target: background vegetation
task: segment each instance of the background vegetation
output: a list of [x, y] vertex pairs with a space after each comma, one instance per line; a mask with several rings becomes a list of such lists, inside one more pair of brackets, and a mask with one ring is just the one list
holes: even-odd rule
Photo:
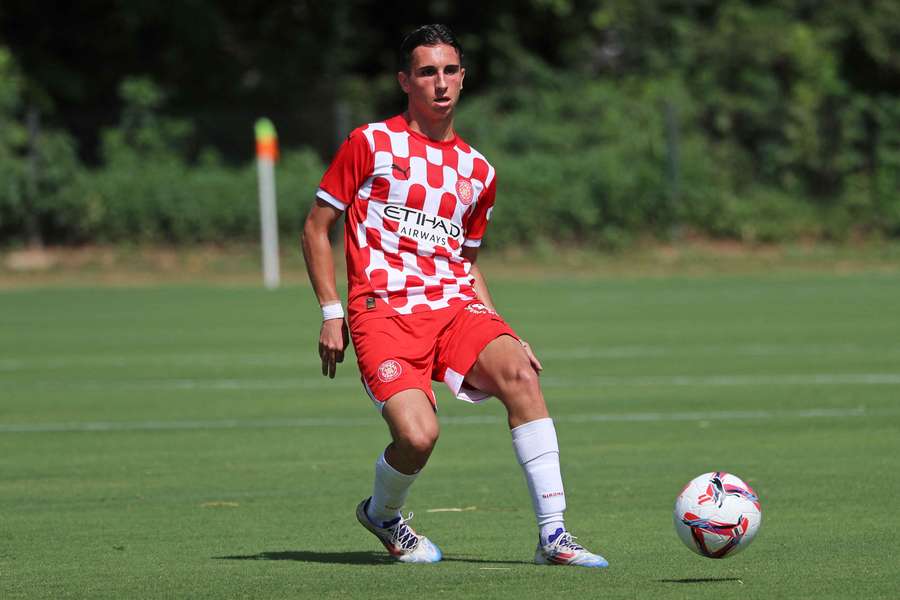
[[751, 241], [900, 236], [900, 4], [889, 0], [859, 2], [712, 0], [539, 0], [484, 3], [431, 1], [412, 8], [403, 3], [349, 1], [330, 3], [273, 1], [259, 7], [204, 0], [167, 5], [93, 0], [66, 7], [54, 3], [13, 0], [0, 5], [0, 245], [109, 241], [218, 242], [254, 238], [258, 230], [251, 134], [254, 118], [268, 114], [277, 124], [285, 150], [278, 171], [281, 225], [285, 232], [296, 232], [322, 171], [338, 141], [356, 124], [389, 116], [403, 106], [392, 75], [396, 70], [393, 52], [403, 32], [422, 22], [446, 21], [461, 35], [468, 75], [458, 128], [498, 166], [501, 196], [489, 241], [496, 246], [544, 239], [617, 248], [637, 236], [670, 237], [691, 234]]

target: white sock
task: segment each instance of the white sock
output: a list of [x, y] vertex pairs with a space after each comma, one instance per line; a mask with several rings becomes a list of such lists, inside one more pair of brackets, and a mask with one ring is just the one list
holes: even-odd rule
[[419, 474], [406, 475], [393, 468], [385, 459], [383, 452], [375, 463], [375, 481], [371, 500], [367, 509], [367, 515], [372, 523], [379, 526], [400, 517], [400, 511], [404, 504], [410, 487]]
[[531, 496], [542, 543], [546, 543], [547, 539], [560, 528], [565, 529], [563, 516], [566, 506], [560, 468], [558, 442], [552, 418], [545, 418], [526, 423], [511, 430], [513, 444], [517, 459], [522, 466]]

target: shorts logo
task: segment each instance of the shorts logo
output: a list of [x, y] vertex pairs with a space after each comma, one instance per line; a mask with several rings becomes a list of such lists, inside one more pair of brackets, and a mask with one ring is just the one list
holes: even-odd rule
[[459, 178], [456, 183], [456, 192], [459, 199], [464, 205], [468, 206], [472, 202], [474, 193], [472, 184], [470, 180], [465, 178]]
[[474, 314], [496, 314], [496, 312], [490, 309], [482, 303], [473, 303], [466, 306], [465, 310]]
[[384, 383], [388, 383], [398, 378], [402, 373], [401, 365], [395, 360], [390, 359], [383, 362], [378, 368], [378, 378]]

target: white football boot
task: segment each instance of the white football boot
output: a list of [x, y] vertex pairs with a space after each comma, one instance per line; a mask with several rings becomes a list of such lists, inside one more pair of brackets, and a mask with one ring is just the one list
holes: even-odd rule
[[383, 528], [371, 523], [367, 515], [367, 509], [371, 497], [362, 501], [357, 507], [356, 514], [358, 520], [365, 528], [377, 537], [391, 555], [400, 562], [411, 563], [434, 563], [440, 561], [442, 557], [442, 551], [426, 537], [418, 535], [407, 523], [414, 517], [412, 512], [405, 519], [401, 516], [392, 521], [383, 523]]
[[608, 562], [604, 557], [592, 553], [574, 541], [574, 537], [567, 531], [561, 528], [548, 538], [547, 543], [542, 545], [539, 541], [536, 551], [534, 562], [538, 564], [579, 566], [585, 567], [604, 568], [608, 566]]

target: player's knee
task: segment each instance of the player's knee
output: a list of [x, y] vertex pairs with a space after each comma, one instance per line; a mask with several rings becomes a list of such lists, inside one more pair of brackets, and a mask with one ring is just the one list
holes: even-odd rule
[[405, 432], [397, 442], [408, 451], [421, 456], [428, 456], [432, 451], [436, 443], [439, 436], [439, 431], [436, 427]]
[[539, 391], [539, 384], [538, 375], [530, 365], [531, 364], [517, 363], [509, 368], [505, 374], [504, 380], [501, 385], [508, 393], [512, 393], [518, 395], [536, 395]]

